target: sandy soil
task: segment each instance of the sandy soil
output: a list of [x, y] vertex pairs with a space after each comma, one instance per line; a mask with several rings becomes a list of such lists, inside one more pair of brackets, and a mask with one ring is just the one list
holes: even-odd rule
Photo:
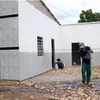
[[[49, 77], [53, 75], [54, 77], [55, 75], [54, 81], [52, 78], [52, 81], [45, 81], [45, 80], [51, 80], [49, 79], [45, 79], [44, 81], [43, 81], [39, 81], [39, 78], [34, 77], [32, 79], [26, 80], [22, 82], [14, 81], [9, 81], [1, 80], [0, 83], [0, 100], [64, 100], [64, 98], [66, 98], [65, 100], [100, 100], [100, 96], [99, 98], [100, 92], [99, 88], [100, 86], [100, 67], [92, 67], [92, 79], [91, 81], [92, 85], [91, 87], [86, 85], [87, 86], [83, 87], [81, 85], [81, 79], [80, 81], [81, 75], [81, 67], [77, 67], [77, 66], [75, 67], [66, 67], [62, 70], [52, 70], [41, 75], [37, 76], [38, 77], [44, 76], [49, 76]], [[59, 76], [57, 75], [63, 76], [70, 75], [76, 77], [80, 75], [80, 79], [75, 81], [75, 77], [74, 80], [70, 82], [67, 79], [67, 81], [61, 78], [61, 80], [57, 81], [55, 81], [55, 78]], [[56, 97], [56, 99], [51, 99], [49, 98], [53, 98]], [[33, 79], [35, 78], [35, 80]], [[60, 99], [57, 99], [58, 98]]]

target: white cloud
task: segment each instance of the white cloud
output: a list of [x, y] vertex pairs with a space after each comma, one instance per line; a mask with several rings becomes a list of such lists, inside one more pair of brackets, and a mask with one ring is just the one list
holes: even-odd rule
[[100, 6], [99, 8], [100, 4], [100, 1], [98, 0], [86, 0], [86, 5], [82, 8], [86, 10], [89, 9], [91, 9], [95, 12], [100, 12]]
[[[74, 24], [72, 23], [77, 23], [77, 22], [79, 19], [79, 14], [81, 13], [81, 9], [82, 10], [92, 9], [94, 13], [95, 12], [100, 12], [100, 6], [99, 8], [100, 1], [98, 0], [44, 0], [42, 1], [47, 1], [46, 5], [47, 3], [47, 5], [53, 13], [58, 19], [61, 23], [66, 23], [66, 24], [70, 23]], [[62, 10], [64, 11], [61, 11]]]

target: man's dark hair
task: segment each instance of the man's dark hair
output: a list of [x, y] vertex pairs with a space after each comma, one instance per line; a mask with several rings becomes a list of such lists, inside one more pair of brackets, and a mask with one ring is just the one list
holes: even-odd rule
[[61, 59], [59, 58], [57, 58], [57, 61], [61, 61]]

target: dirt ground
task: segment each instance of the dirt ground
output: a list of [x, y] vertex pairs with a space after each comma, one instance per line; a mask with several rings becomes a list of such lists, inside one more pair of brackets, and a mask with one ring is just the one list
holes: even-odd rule
[[[32, 79], [29, 79], [22, 82], [14, 81], [9, 81], [1, 80], [0, 83], [0, 100], [100, 100], [100, 67], [92, 67], [92, 76], [91, 80], [92, 86], [89, 86], [85, 85], [85, 87], [82, 87], [81, 84], [81, 67], [73, 66], [75, 67], [65, 67], [64, 69], [60, 70], [61, 69], [56, 70], [52, 70], [41, 75], [37, 76], [38, 77], [45, 76], [49, 76], [49, 78], [42, 81], [39, 81], [39, 78], [33, 77]], [[61, 76], [65, 76], [66, 79], [62, 78], [58, 81], [55, 80], [56, 77], [60, 78], [58, 77]], [[69, 79], [73, 77], [69, 77], [72, 76], [74, 77], [74, 81], [72, 78], [71, 80]], [[68, 79], [70, 80], [66, 80], [67, 78], [67, 76], [66, 76], [67, 74], [69, 78]], [[80, 74], [80, 77], [75, 80], [76, 77], [79, 76]], [[53, 75], [53, 80], [52, 78]], [[51, 78], [52, 80], [49, 79]], [[33, 79], [35, 78], [35, 80]]]

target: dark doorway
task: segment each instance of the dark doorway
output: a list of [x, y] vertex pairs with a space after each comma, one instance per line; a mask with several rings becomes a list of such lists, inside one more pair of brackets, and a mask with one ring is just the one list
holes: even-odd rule
[[81, 64], [81, 60], [79, 52], [79, 43], [72, 43], [72, 65], [80, 65]]
[[55, 68], [55, 43], [54, 39], [51, 39], [51, 43], [52, 55], [52, 68]]

